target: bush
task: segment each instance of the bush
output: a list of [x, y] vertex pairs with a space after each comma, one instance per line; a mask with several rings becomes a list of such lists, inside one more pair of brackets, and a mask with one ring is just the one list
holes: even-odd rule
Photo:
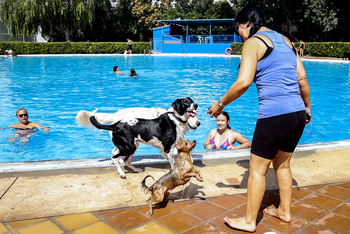
[[[20, 54], [123, 54], [128, 47], [125, 42], [50, 42], [46, 43], [30, 42], [0, 42], [0, 49], [2, 49], [0, 54], [4, 54], [6, 50], [11, 50], [15, 53]], [[132, 49], [132, 53], [138, 53], [143, 54], [145, 50], [146, 54], [150, 49], [150, 42], [134, 42]]]
[[[309, 54], [312, 56], [329, 57], [344, 58], [344, 53], [349, 53], [350, 51], [350, 42], [303, 42], [305, 43], [304, 56]], [[243, 43], [232, 43], [231, 46], [232, 50], [232, 54], [239, 55], [241, 55], [242, 50], [243, 46]], [[295, 45], [296, 48], [299, 48], [299, 42], [296, 42]]]

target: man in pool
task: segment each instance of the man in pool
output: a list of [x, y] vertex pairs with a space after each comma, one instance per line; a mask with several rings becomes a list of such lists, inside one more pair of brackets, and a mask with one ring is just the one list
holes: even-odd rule
[[8, 127], [4, 127], [0, 129], [13, 128], [16, 132], [16, 133], [13, 137], [9, 138], [10, 142], [12, 143], [16, 140], [20, 138], [22, 138], [26, 141], [30, 140], [27, 138], [31, 137], [37, 128], [43, 129], [45, 132], [49, 131], [49, 128], [43, 126], [38, 123], [34, 122], [29, 122], [28, 119], [29, 118], [27, 110], [23, 108], [19, 108], [16, 112], [16, 116], [19, 121], [19, 123], [17, 123], [13, 124]]

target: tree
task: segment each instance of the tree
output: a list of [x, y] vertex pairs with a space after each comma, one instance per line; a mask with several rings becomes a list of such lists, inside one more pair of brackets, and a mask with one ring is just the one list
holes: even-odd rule
[[[84, 33], [93, 30], [96, 19], [101, 23], [106, 22], [101, 15], [97, 16], [96, 12], [108, 13], [103, 15], [110, 15], [111, 4], [110, 0], [49, 0], [0, 0], [0, 16], [2, 20], [10, 30], [12, 36], [21, 35], [30, 35], [37, 32], [39, 25], [42, 29], [42, 33], [60, 41], [64, 38], [66, 41], [70, 41], [74, 38], [84, 38]], [[103, 26], [99, 24], [99, 27]]]

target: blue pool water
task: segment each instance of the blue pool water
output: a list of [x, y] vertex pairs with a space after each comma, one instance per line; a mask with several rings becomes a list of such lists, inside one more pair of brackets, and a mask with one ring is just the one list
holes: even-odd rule
[[[197, 140], [197, 146], [193, 152], [205, 152], [203, 144], [210, 130], [216, 128], [215, 119], [211, 119], [206, 113], [208, 107], [225, 93], [237, 77], [237, 67], [240, 61], [240, 57], [226, 56], [173, 56], [137, 55], [129, 56], [110, 55], [106, 56], [25, 56], [14, 58], [0, 58], [0, 92], [1, 98], [0, 113], [0, 128], [18, 122], [14, 112], [20, 107], [27, 108], [31, 120], [50, 127], [50, 132], [37, 131], [28, 142], [15, 142], [10, 144], [8, 138], [14, 135], [12, 129], [0, 130], [0, 162], [25, 161], [110, 157], [113, 146], [107, 131], [89, 130], [79, 125], [74, 119], [79, 110], [91, 111], [98, 107], [100, 112], [112, 113], [122, 108], [135, 107], [154, 107], [169, 108], [174, 100], [180, 97], [189, 96], [199, 105], [198, 116], [202, 124], [197, 130], [189, 132], [185, 137], [190, 140]], [[349, 67], [348, 62], [303, 61], [310, 83], [313, 120], [313, 127], [311, 137], [305, 130], [300, 143], [324, 142], [350, 139], [350, 116], [349, 112], [350, 98], [350, 86]], [[242, 97], [225, 108], [231, 116], [231, 128], [241, 133], [251, 141], [258, 111], [258, 103], [256, 87], [254, 83]], [[157, 149], [142, 144], [134, 156], [160, 154]], [[141, 75], [135, 78], [113, 74], [112, 67], [118, 65], [121, 71], [127, 73], [133, 68]]]

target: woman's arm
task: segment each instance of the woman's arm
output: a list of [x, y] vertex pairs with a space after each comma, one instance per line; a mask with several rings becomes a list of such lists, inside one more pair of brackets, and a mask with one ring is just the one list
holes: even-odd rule
[[204, 144], [204, 147], [209, 150], [212, 149], [213, 149], [213, 145], [210, 145], [211, 140], [214, 134], [213, 133], [217, 130], [213, 129], [215, 130], [211, 130]]
[[[301, 96], [303, 100], [306, 110], [308, 110], [311, 115], [310, 91], [310, 88], [308, 82], [305, 69], [299, 56], [298, 54], [297, 56], [297, 71], [299, 87], [300, 87]], [[306, 123], [309, 123], [311, 119], [309, 120], [307, 120]]]
[[[229, 145], [228, 149], [240, 149], [249, 148], [251, 146], [251, 142], [241, 134], [237, 132], [233, 131], [232, 132], [230, 135], [230, 140], [229, 138], [230, 143], [230, 147]], [[234, 146], [234, 142], [237, 142], [241, 145], [235, 146]]]
[[[257, 65], [258, 57], [258, 53], [259, 45], [256, 38], [249, 38], [244, 44], [242, 52], [241, 63], [240, 69], [237, 80], [235, 81], [225, 95], [220, 99], [225, 106], [229, 104], [238, 98], [249, 88], [252, 83], [254, 79]], [[223, 107], [220, 107], [218, 101], [215, 101], [212, 106], [207, 112], [211, 117], [216, 116], [222, 111]]]

